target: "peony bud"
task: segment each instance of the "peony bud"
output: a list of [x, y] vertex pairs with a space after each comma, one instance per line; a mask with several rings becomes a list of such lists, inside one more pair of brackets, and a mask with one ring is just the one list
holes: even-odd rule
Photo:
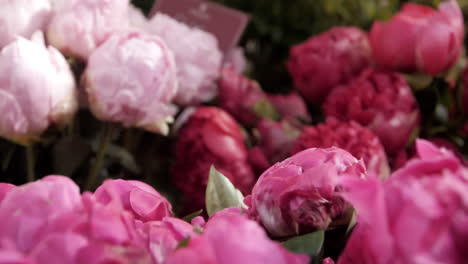
[[15, 40], [19, 36], [29, 39], [35, 31], [43, 31], [49, 21], [52, 11], [50, 0], [37, 0], [33, 1], [27, 0], [16, 0], [12, 1], [2, 1], [0, 11], [0, 50], [7, 45]]
[[238, 74], [233, 67], [228, 66], [223, 68], [219, 85], [220, 89], [219, 94], [220, 106], [231, 114], [243, 124], [254, 125], [263, 117], [274, 119], [278, 115], [275, 108], [269, 101], [267, 96], [260, 87], [258, 83], [243, 76]]
[[363, 160], [369, 176], [377, 177], [383, 179], [389, 177], [389, 165], [385, 154], [384, 149], [379, 140], [369, 129], [361, 126], [354, 121], [348, 122], [342, 122], [330, 117], [325, 123], [314, 126], [305, 127], [302, 133], [297, 140], [294, 147], [292, 149], [292, 153], [296, 153], [305, 149], [312, 148], [326, 148], [334, 146], [343, 149], [347, 151], [357, 158]]
[[368, 264], [401, 263], [444, 263], [453, 264], [464, 263], [466, 259], [466, 247], [463, 249], [456, 246], [457, 236], [453, 231], [457, 229], [460, 213], [468, 213], [468, 196], [466, 192], [468, 171], [449, 151], [441, 150], [425, 141], [419, 141], [417, 144], [418, 158], [407, 163], [406, 166], [396, 171], [388, 180], [383, 182], [347, 179], [342, 183], [347, 191], [344, 196], [357, 210], [357, 224], [343, 253], [337, 264], [359, 263]]
[[197, 104], [211, 100], [217, 95], [217, 87], [215, 82], [218, 77], [222, 61], [222, 55], [219, 49], [217, 39], [212, 34], [196, 28], [192, 28], [164, 14], [159, 13], [152, 17], [148, 24], [146, 29], [149, 33], [158, 35], [165, 41], [170, 49], [174, 52], [177, 65], [177, 76], [181, 85], [176, 97], [176, 103], [185, 105]]
[[0, 93], [1, 97], [0, 104], [0, 110], [3, 114], [0, 120], [0, 136], [25, 144], [37, 138], [52, 124], [64, 124], [70, 121], [77, 108], [77, 102], [74, 79], [70, 69], [64, 57], [52, 47], [46, 48], [42, 36], [39, 32], [33, 36], [33, 41], [20, 38], [6, 46], [0, 53]]
[[420, 114], [418, 106], [410, 88], [404, 78], [396, 73], [392, 73], [376, 71], [370, 69], [365, 71], [355, 79], [346, 85], [337, 87], [329, 96], [323, 106], [326, 116], [333, 117], [344, 121], [353, 120], [373, 131], [378, 136], [386, 151], [390, 155], [396, 154], [409, 142], [410, 138], [419, 125]]
[[96, 200], [104, 205], [114, 203], [118, 204], [128, 211], [132, 213], [135, 218], [144, 221], [144, 222], [162, 220], [163, 218], [172, 216], [172, 205], [152, 187], [144, 183], [137, 181], [111, 180], [106, 180], [94, 193]]
[[357, 28], [351, 27], [335, 27], [328, 31], [316, 36], [312, 37], [304, 43], [292, 47], [288, 64], [288, 69], [292, 76], [296, 87], [308, 101], [317, 104], [321, 104], [326, 98], [329, 93], [335, 86], [346, 82], [358, 74], [371, 63], [371, 50], [366, 33]]
[[91, 53], [104, 42], [114, 32], [128, 27], [128, 12], [129, 0], [71, 0], [67, 1], [56, 1], [55, 6], [55, 13], [52, 18], [48, 28], [47, 37], [50, 43], [66, 55], [78, 57], [83, 60], [87, 60]]
[[275, 107], [278, 111], [282, 118], [288, 120], [292, 122], [297, 122], [297, 120], [305, 122], [311, 122], [311, 118], [308, 112], [307, 107], [304, 101], [300, 95], [294, 92], [286, 95], [275, 94], [277, 95], [271, 94], [268, 96], [269, 100]]
[[436, 75], [447, 70], [454, 65], [460, 55], [463, 44], [464, 32], [464, 27], [463, 16], [460, 8], [455, 0], [451, 0], [443, 2], [439, 6], [439, 10], [435, 10], [429, 7], [412, 3], [406, 3], [400, 12], [395, 15], [389, 22], [375, 22], [371, 30], [370, 37], [370, 41], [375, 59], [379, 66], [388, 70], [410, 72], [420, 71], [432, 75]]
[[165, 135], [170, 131], [167, 123], [172, 122], [176, 109], [171, 103], [177, 91], [178, 83], [176, 76], [176, 68], [172, 52], [167, 47], [162, 40], [157, 37], [135, 32], [131, 32], [123, 34], [116, 34], [111, 37], [90, 56], [85, 75], [85, 83], [91, 110], [99, 119], [112, 122], [118, 122], [127, 127], [139, 127], [157, 133]]
[[252, 195], [246, 198], [248, 204], [250, 202], [249, 215], [260, 222], [273, 237], [284, 237], [307, 233], [320, 229], [325, 229], [334, 220], [344, 215], [349, 206], [339, 195], [342, 189], [339, 185], [340, 178], [364, 178], [366, 173], [364, 164], [345, 151], [337, 148], [318, 149], [312, 148], [301, 152], [273, 166], [262, 174], [252, 190]]
[[197, 210], [204, 207], [205, 201], [205, 194], [210, 168], [212, 165], [223, 174], [244, 194], [249, 194], [254, 181], [254, 175], [250, 167], [247, 162], [247, 151], [244, 144], [244, 138], [241, 129], [235, 120], [228, 114], [222, 110], [214, 107], [200, 107], [190, 116], [188, 120], [181, 129], [177, 138], [176, 147], [176, 163], [172, 170], [174, 184], [180, 189], [187, 199], [187, 209]]

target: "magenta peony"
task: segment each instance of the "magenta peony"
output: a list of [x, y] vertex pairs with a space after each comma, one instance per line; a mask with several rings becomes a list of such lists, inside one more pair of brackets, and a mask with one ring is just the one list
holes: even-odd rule
[[463, 215], [468, 214], [468, 196], [466, 190], [468, 186], [468, 169], [462, 166], [459, 160], [447, 151], [436, 147], [425, 141], [417, 141], [418, 158], [410, 161], [402, 168], [398, 170], [386, 181], [382, 182], [345, 179], [343, 185], [347, 191], [344, 196], [355, 208], [358, 214], [357, 225], [354, 230], [344, 252], [338, 262], [339, 264], [356, 263], [364, 264], [403, 263], [464, 263], [466, 259], [466, 243], [463, 249], [458, 244], [461, 233], [459, 229], [463, 224]]
[[275, 94], [271, 94], [267, 96], [269, 100], [275, 107], [278, 111], [282, 118], [288, 120], [292, 122], [297, 121], [307, 122], [311, 122], [311, 118], [308, 112], [307, 106], [304, 101], [300, 95], [294, 92], [285, 95]]
[[122, 206], [126, 210], [133, 213], [134, 217], [145, 222], [148, 221], [154, 221], [161, 220], [165, 217], [172, 216], [172, 211], [171, 204], [162, 196], [150, 186], [144, 183], [137, 181], [113, 180], [107, 180], [98, 188], [97, 188], [94, 194], [98, 202], [105, 204], [114, 204]]
[[216, 79], [218, 78], [220, 69], [222, 62], [222, 54], [219, 49], [216, 37], [209, 33], [199, 29], [190, 27], [164, 14], [158, 13], [151, 18], [146, 28], [147, 32], [158, 35], [165, 41], [170, 49], [174, 52], [177, 65], [177, 74], [180, 84], [180, 88], [176, 98], [176, 103], [184, 105], [197, 104], [211, 100], [216, 96], [217, 92]]
[[0, 136], [25, 144], [36, 139], [52, 124], [65, 124], [70, 121], [77, 108], [77, 102], [74, 78], [64, 57], [54, 48], [45, 46], [42, 34], [38, 31], [33, 37], [32, 41], [20, 38], [6, 46], [0, 53], [0, 111], [2, 115], [0, 119]]
[[354, 77], [371, 64], [371, 50], [366, 32], [354, 27], [335, 27], [328, 31], [316, 36], [312, 37], [304, 43], [292, 47], [288, 64], [288, 69], [292, 76], [296, 87], [308, 101], [317, 104], [321, 104], [329, 93], [335, 86], [346, 82]]
[[[289, 156], [298, 136], [299, 136], [301, 132], [299, 128], [297, 128], [286, 121], [276, 122], [268, 119], [264, 119], [259, 122], [254, 131], [257, 137], [258, 144], [253, 148], [249, 150], [249, 161], [252, 162], [257, 174], [259, 175], [266, 169], [275, 163], [284, 160]], [[261, 161], [263, 156], [266, 162]]]
[[256, 81], [251, 80], [237, 73], [231, 65], [223, 68], [219, 84], [219, 105], [227, 111], [243, 124], [254, 125], [260, 120], [263, 111], [275, 111], [274, 107], [269, 101], [267, 96]]
[[409, 141], [411, 136], [419, 126], [420, 113], [419, 108], [410, 88], [405, 79], [397, 73], [382, 72], [369, 69], [365, 71], [355, 79], [349, 83], [345, 85], [337, 87], [328, 97], [323, 107], [326, 116], [333, 117], [344, 121], [353, 120], [373, 131], [379, 138], [387, 153], [391, 155], [395, 154], [401, 150]]
[[253, 188], [251, 196], [246, 197], [246, 203], [249, 207], [249, 215], [263, 225], [270, 234], [275, 237], [284, 237], [307, 233], [320, 229], [325, 229], [333, 220], [337, 219], [345, 214], [349, 206], [339, 195], [342, 189], [339, 185], [340, 178], [364, 178], [366, 173], [364, 164], [347, 152], [338, 148], [328, 148], [324, 149], [312, 148], [301, 152], [273, 166], [263, 173]]
[[37, 0], [33, 1], [25, 0], [7, 0], [1, 2], [0, 15], [0, 50], [11, 42], [15, 40], [17, 36], [20, 36], [29, 39], [35, 31], [44, 31], [48, 23], [52, 14], [52, 6], [50, 0]]
[[169, 130], [168, 123], [172, 122], [176, 109], [171, 103], [177, 91], [178, 83], [176, 76], [176, 68], [173, 55], [162, 40], [157, 37], [135, 32], [130, 32], [123, 34], [116, 34], [111, 37], [90, 56], [85, 75], [85, 83], [91, 110], [99, 119], [112, 122], [118, 122], [127, 127], [139, 127], [156, 133], [167, 134]]
[[129, 0], [70, 0], [66, 1], [55, 1], [54, 14], [48, 27], [47, 36], [49, 42], [63, 53], [70, 56], [75, 56], [83, 60], [87, 60], [91, 53], [104, 42], [113, 32], [127, 28], [129, 24], [128, 17]]
[[455, 64], [461, 52], [463, 44], [464, 29], [463, 16], [460, 8], [455, 0], [450, 0], [441, 3], [438, 11], [426, 6], [410, 3], [406, 3], [400, 12], [395, 15], [389, 22], [375, 22], [371, 29], [370, 40], [374, 57], [379, 66], [385, 69], [390, 70], [410, 72], [419, 71], [432, 75], [436, 75], [447, 70]]
[[247, 194], [249, 193], [254, 182], [254, 176], [250, 167], [247, 162], [247, 153], [242, 132], [236, 121], [228, 114], [219, 108], [211, 107], [200, 107], [190, 116], [188, 120], [179, 132], [176, 144], [176, 163], [172, 171], [174, 184], [180, 189], [187, 199], [187, 207], [191, 209], [196, 210], [203, 208], [205, 200], [205, 194], [210, 168], [213, 165], [231, 181], [242, 193]]
[[256, 223], [238, 214], [229, 213], [225, 214], [219, 214], [208, 221], [202, 235], [190, 239], [187, 246], [177, 250], [168, 258], [167, 264], [179, 264], [186, 263], [190, 259], [190, 263], [203, 264], [226, 264], [249, 263], [293, 264], [302, 264], [309, 263], [308, 257], [291, 253], [287, 251], [276, 242], [271, 241], [267, 236], [264, 230]]
[[359, 159], [363, 160], [366, 166], [367, 170], [369, 176], [377, 177], [383, 179], [388, 177], [389, 173], [389, 167], [383, 147], [377, 137], [369, 130], [353, 121], [349, 122], [342, 122], [330, 117], [327, 122], [314, 126], [309, 126], [304, 128], [302, 133], [296, 141], [295, 145], [292, 149], [292, 153], [296, 153], [309, 148], [327, 148], [332, 146], [344, 149]]

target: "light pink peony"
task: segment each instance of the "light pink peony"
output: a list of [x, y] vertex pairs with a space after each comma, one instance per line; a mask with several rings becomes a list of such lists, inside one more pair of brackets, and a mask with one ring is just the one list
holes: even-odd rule
[[54, 48], [45, 46], [42, 34], [38, 31], [33, 37], [32, 41], [20, 38], [6, 46], [0, 53], [0, 111], [2, 115], [0, 119], [0, 136], [25, 144], [32, 140], [36, 139], [52, 124], [64, 124], [70, 121], [77, 108], [77, 102], [74, 79], [70, 69], [64, 57]]
[[97, 201], [103, 204], [114, 204], [119, 206], [132, 213], [135, 218], [144, 222], [162, 220], [163, 218], [172, 216], [172, 207], [170, 203], [153, 188], [151, 186], [139, 181], [111, 180], [107, 180], [98, 188], [97, 188], [94, 194]]
[[301, 96], [295, 92], [291, 92], [291, 93], [283, 95], [279, 94], [271, 94], [267, 96], [269, 100], [275, 107], [278, 111], [282, 118], [288, 120], [292, 122], [299, 120], [305, 122], [311, 122], [311, 118], [308, 112], [307, 106]]
[[86, 88], [91, 110], [99, 119], [112, 122], [118, 122], [127, 127], [138, 127], [157, 133], [166, 134], [170, 131], [167, 123], [172, 122], [176, 109], [171, 103], [177, 91], [178, 83], [176, 76], [176, 69], [173, 55], [162, 40], [155, 36], [151, 36], [137, 32], [130, 32], [123, 34], [116, 34], [111, 37], [90, 56], [85, 75]]
[[417, 141], [418, 158], [410, 161], [402, 168], [396, 171], [388, 180], [383, 182], [347, 179], [342, 183], [347, 191], [343, 196], [356, 208], [358, 215], [357, 224], [345, 249], [338, 262], [340, 264], [352, 263], [369, 264], [406, 263], [464, 263], [466, 259], [466, 243], [464, 248], [460, 248], [458, 242], [461, 234], [467, 231], [459, 230], [463, 225], [463, 217], [468, 211], [468, 196], [466, 191], [468, 187], [468, 169], [462, 166], [459, 160], [446, 150], [440, 149], [425, 141]]
[[309, 101], [316, 104], [321, 104], [329, 93], [335, 86], [346, 82], [354, 77], [371, 64], [371, 50], [368, 39], [367, 34], [358, 28], [352, 27], [334, 27], [328, 31], [312, 37], [305, 42], [292, 47], [290, 53], [290, 58], [288, 62], [288, 69], [292, 76], [295, 86], [304, 97]]
[[447, 70], [456, 63], [462, 49], [464, 34], [464, 26], [463, 15], [460, 8], [455, 0], [449, 0], [439, 4], [439, 10], [435, 10], [429, 7], [412, 3], [406, 3], [400, 12], [395, 15], [389, 22], [375, 22], [371, 29], [370, 38], [373, 54], [378, 65], [385, 69], [390, 70], [410, 72], [419, 71], [432, 75], [436, 75]]
[[285, 264], [304, 264], [309, 262], [308, 257], [291, 253], [287, 251], [279, 244], [270, 240], [263, 229], [259, 225], [253, 221], [249, 220], [244, 216], [233, 214], [222, 214], [209, 220], [202, 235], [194, 238], [190, 239], [186, 247], [176, 250], [168, 259], [167, 264], [179, 264], [186, 263], [190, 259], [190, 263], [217, 264], [258, 263]]
[[49, 42], [63, 53], [70, 56], [75, 56], [83, 60], [87, 60], [91, 53], [104, 42], [113, 32], [128, 28], [129, 24], [128, 17], [129, 0], [70, 0], [66, 1], [55, 1], [54, 15], [48, 27], [47, 36]]
[[172, 170], [173, 180], [174, 184], [180, 189], [187, 199], [186, 206], [193, 211], [203, 208], [205, 203], [205, 195], [208, 179], [210, 167], [213, 165], [231, 181], [242, 193], [249, 194], [254, 182], [254, 175], [251, 168], [247, 162], [247, 152], [244, 142], [244, 137], [238, 123], [228, 114], [219, 108], [211, 107], [200, 107], [191, 115], [179, 132], [175, 148], [176, 162]]
[[177, 65], [177, 76], [181, 85], [176, 97], [176, 103], [184, 105], [197, 104], [211, 100], [217, 95], [217, 87], [215, 82], [219, 75], [220, 68], [222, 63], [222, 55], [219, 49], [216, 37], [209, 33], [199, 29], [190, 27], [164, 14], [158, 13], [151, 18], [146, 28], [147, 32], [158, 35], [165, 41], [170, 49], [174, 52]]
[[219, 81], [219, 103], [220, 107], [227, 111], [243, 124], [254, 125], [261, 119], [261, 111], [269, 108], [275, 110], [273, 105], [269, 101], [267, 96], [256, 81], [247, 78], [237, 73], [232, 66], [225, 66], [222, 71], [221, 77]]
[[52, 12], [52, 8], [50, 0], [37, 0], [33, 1], [27, 0], [2, 0], [0, 3], [1, 6], [0, 11], [0, 50], [13, 41], [19, 36], [29, 39], [35, 31], [43, 31], [50, 19]]
[[128, 9], [129, 25], [134, 28], [138, 29], [143, 30], [147, 27], [148, 21], [148, 20], [141, 10], [131, 4], [129, 4]]
[[334, 117], [343, 121], [348, 121], [353, 120], [373, 131], [378, 136], [386, 151], [389, 155], [393, 155], [399, 152], [409, 141], [411, 136], [419, 126], [420, 116], [419, 108], [415, 98], [412, 93], [411, 89], [404, 78], [396, 73], [382, 72], [369, 69], [347, 84], [337, 87], [329, 96], [323, 106], [323, 109], [327, 117]]
[[342, 189], [339, 184], [340, 178], [364, 178], [366, 173], [364, 164], [347, 152], [338, 148], [328, 148], [324, 149], [312, 148], [301, 152], [273, 166], [263, 173], [253, 188], [251, 196], [246, 197], [246, 203], [249, 207], [249, 215], [263, 225], [270, 234], [275, 237], [284, 237], [307, 233], [320, 229], [324, 229], [334, 220], [344, 215], [350, 206], [339, 196]]
[[339, 121], [333, 118], [329, 118], [326, 122], [315, 126], [308, 126], [303, 129], [302, 133], [297, 139], [291, 150], [293, 154], [309, 148], [320, 148], [337, 147], [347, 151], [357, 158], [363, 160], [369, 176], [383, 179], [389, 177], [389, 166], [384, 149], [378, 138], [368, 129], [359, 125], [355, 121], [345, 122]]

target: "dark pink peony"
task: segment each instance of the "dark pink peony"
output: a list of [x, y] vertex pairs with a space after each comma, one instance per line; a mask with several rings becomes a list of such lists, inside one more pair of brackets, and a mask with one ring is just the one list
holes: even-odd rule
[[219, 108], [211, 107], [200, 107], [190, 116], [188, 120], [180, 130], [176, 144], [176, 163], [172, 170], [174, 184], [180, 189], [187, 199], [187, 207], [196, 210], [203, 208], [205, 199], [205, 194], [209, 173], [209, 169], [213, 165], [221, 172], [229, 178], [233, 184], [245, 194], [249, 194], [254, 182], [254, 175], [250, 167], [247, 162], [247, 152], [244, 142], [244, 137], [240, 128], [236, 121], [228, 114]]
[[295, 121], [297, 120], [305, 122], [310, 122], [311, 118], [308, 112], [307, 107], [302, 97], [298, 94], [294, 92], [285, 95], [277, 94], [272, 94], [268, 95], [269, 100], [275, 107], [278, 111], [281, 117], [286, 120]]
[[291, 253], [287, 251], [279, 244], [270, 240], [263, 229], [256, 223], [239, 214], [230, 213], [219, 214], [208, 221], [202, 235], [190, 239], [186, 247], [176, 250], [168, 259], [167, 264], [183, 264], [190, 260], [190, 263], [203, 264], [227, 264], [250, 263], [291, 264], [304, 264], [309, 262], [308, 257]]
[[227, 66], [222, 69], [221, 77], [219, 81], [219, 106], [224, 109], [232, 115], [243, 124], [254, 125], [261, 119], [258, 111], [261, 111], [264, 106], [274, 109], [269, 101], [267, 96], [256, 81], [251, 80], [241, 75], [235, 71], [233, 67]]
[[461, 52], [463, 43], [464, 29], [463, 15], [460, 8], [455, 0], [449, 0], [439, 4], [439, 11], [426, 6], [412, 3], [406, 3], [400, 12], [395, 15], [389, 22], [375, 22], [371, 29], [370, 40], [374, 57], [379, 66], [385, 69], [390, 70], [409, 72], [419, 71], [432, 75], [436, 75], [447, 70], [455, 64]]
[[291, 153], [296, 153], [309, 148], [320, 148], [337, 147], [347, 151], [357, 158], [363, 160], [366, 166], [369, 176], [377, 177], [382, 179], [388, 177], [389, 171], [389, 167], [383, 147], [377, 137], [368, 129], [360, 125], [353, 121], [347, 122], [342, 122], [330, 117], [327, 122], [314, 126], [309, 126], [304, 128], [301, 135], [297, 139]]
[[297, 138], [301, 132], [299, 128], [297, 128], [287, 121], [278, 122], [266, 119], [264, 119], [259, 122], [254, 131], [257, 138], [258, 144], [253, 148], [249, 150], [249, 161], [251, 162], [259, 175], [265, 170], [276, 162], [284, 160], [289, 156]]
[[439, 149], [426, 141], [417, 141], [417, 148], [418, 158], [410, 161], [402, 168], [396, 171], [388, 180], [383, 182], [345, 179], [343, 185], [347, 191], [343, 196], [356, 208], [358, 215], [357, 224], [338, 263], [346, 264], [429, 263], [450, 263], [457, 264], [466, 262], [466, 244], [460, 248], [460, 242], [466, 239], [460, 236], [466, 231], [464, 224], [464, 217], [468, 212], [468, 196], [466, 191], [468, 187], [468, 170], [447, 150]]
[[347, 152], [338, 148], [328, 148], [324, 149], [312, 148], [301, 152], [283, 161], [276, 164], [263, 173], [253, 188], [251, 196], [246, 197], [245, 201], [249, 207], [249, 215], [260, 223], [273, 237], [286, 237], [310, 232], [320, 229], [324, 229], [334, 220], [344, 215], [350, 206], [339, 196], [342, 189], [339, 185], [340, 178], [364, 178], [366, 173], [364, 164]]
[[161, 196], [154, 188], [142, 182], [136, 181], [114, 180], [107, 180], [98, 188], [97, 188], [94, 194], [97, 201], [104, 204], [115, 204], [132, 213], [135, 218], [144, 222], [161, 220], [165, 217], [172, 216], [172, 207], [165, 197]]
[[333, 117], [344, 121], [353, 120], [370, 129], [378, 136], [387, 153], [391, 155], [395, 154], [401, 150], [408, 142], [411, 136], [419, 126], [420, 115], [418, 106], [410, 88], [405, 79], [397, 73], [381, 72], [370, 69], [365, 71], [355, 79], [349, 83], [345, 85], [337, 87], [329, 96], [323, 106], [323, 109], [327, 117]]
[[308, 101], [317, 104], [321, 104], [332, 89], [337, 85], [345, 83], [371, 64], [371, 51], [367, 35], [364, 31], [354, 27], [335, 27], [330, 30], [319, 35], [312, 37], [304, 43], [292, 47], [288, 64], [288, 69], [292, 76], [296, 87]]

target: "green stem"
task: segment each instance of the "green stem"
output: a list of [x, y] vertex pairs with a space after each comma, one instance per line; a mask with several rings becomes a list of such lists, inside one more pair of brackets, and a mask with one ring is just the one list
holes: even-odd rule
[[113, 125], [109, 123], [105, 123], [103, 128], [103, 132], [102, 132], [98, 149], [96, 156], [96, 159], [90, 170], [85, 186], [85, 190], [90, 190], [94, 187], [96, 183], [97, 177], [100, 171], [108, 148], [112, 139], [113, 130]]
[[27, 177], [27, 181], [30, 182], [34, 181], [35, 179], [35, 172], [34, 174], [35, 168], [35, 160], [33, 144], [31, 143], [25, 147], [26, 149]]

